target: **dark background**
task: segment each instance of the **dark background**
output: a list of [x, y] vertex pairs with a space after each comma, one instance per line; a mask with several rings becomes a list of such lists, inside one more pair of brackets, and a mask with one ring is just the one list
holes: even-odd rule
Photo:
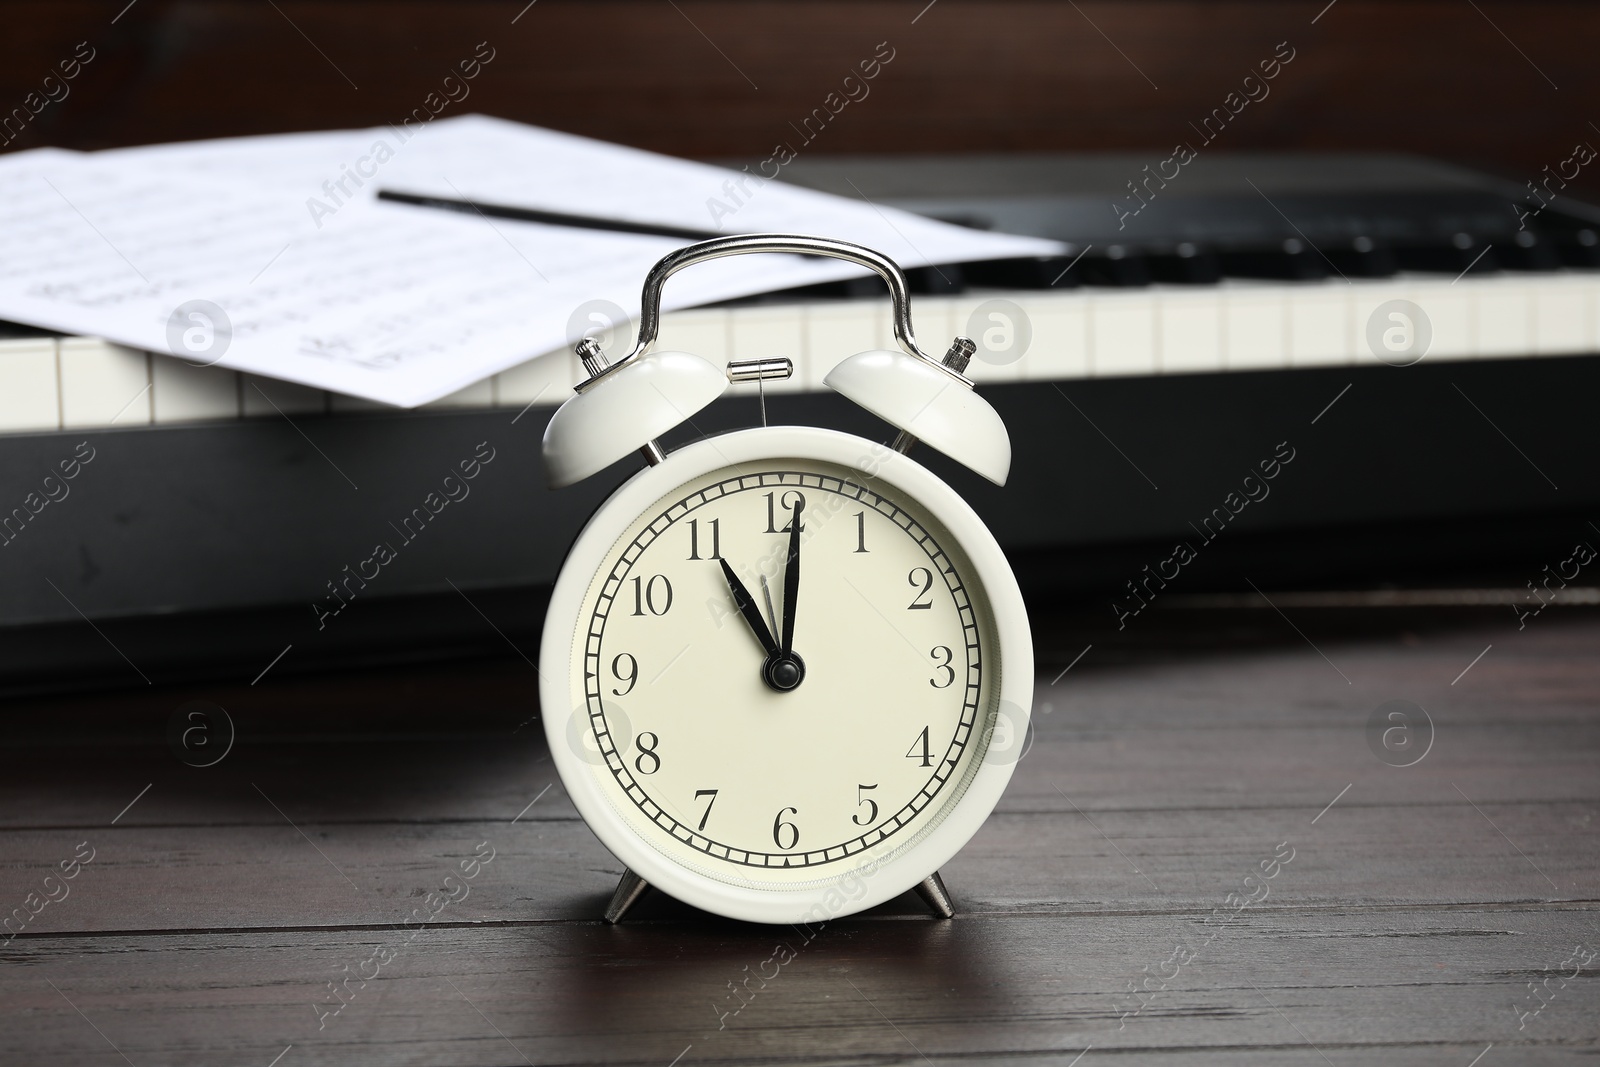
[[[232, 135], [363, 126], [401, 120], [482, 40], [497, 56], [453, 113], [470, 109], [681, 156], [760, 158], [883, 40], [896, 54], [861, 106], [849, 108], [810, 152], [1166, 151], [1284, 40], [1297, 51], [1264, 106], [1250, 108], [1227, 132], [1227, 149], [1405, 150], [1486, 168], [1525, 182], [1567, 157], [1576, 141], [1599, 137], [1588, 109], [1600, 87], [1600, 7], [1578, 2], [1511, 3], [1459, 0], [1306, 2], [1003, 2], [892, 0], [772, 3], [653, 0], [506, 0], [442, 3], [393, 0], [167, 0], [6, 3], [0, 45], [0, 103], [11, 108], [83, 40], [98, 51], [63, 103], [47, 107], [13, 149], [48, 144], [81, 149]], [[1572, 183], [1571, 193], [1597, 199], [1600, 177], [1592, 167]]]

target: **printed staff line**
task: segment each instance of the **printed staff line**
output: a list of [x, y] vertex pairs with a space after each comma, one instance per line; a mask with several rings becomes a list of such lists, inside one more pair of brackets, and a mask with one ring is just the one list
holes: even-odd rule
[[1137, 873], [1158, 893], [1162, 892], [1156, 884], [1141, 870], [1133, 862], [1114, 841], [1107, 836], [1090, 817], [1057, 786], [1052, 783], [1052, 788], [1067, 801], [1128, 864]]

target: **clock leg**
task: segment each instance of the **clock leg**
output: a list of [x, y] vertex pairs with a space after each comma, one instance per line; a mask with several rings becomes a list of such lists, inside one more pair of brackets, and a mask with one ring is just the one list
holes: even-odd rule
[[953, 902], [938, 872], [935, 872], [916, 886], [915, 890], [937, 919], [951, 919], [955, 913]]
[[647, 883], [630, 869], [625, 869], [611, 900], [604, 914], [605, 922], [612, 924], [619, 923], [629, 909], [633, 906], [649, 887]]

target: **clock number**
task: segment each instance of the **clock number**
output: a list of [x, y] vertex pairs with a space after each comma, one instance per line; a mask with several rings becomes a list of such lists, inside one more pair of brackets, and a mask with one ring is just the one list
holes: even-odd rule
[[712, 809], [719, 791], [715, 789], [696, 790], [695, 797], [696, 801], [705, 796], [709, 798], [706, 808], [698, 824], [698, 830], [704, 831]]
[[[924, 610], [931, 609], [932, 605], [931, 593], [933, 578], [931, 570], [925, 567], [912, 568], [908, 576], [908, 583], [914, 588], [920, 584], [921, 588], [909, 606], [907, 610]], [[928, 598], [927, 602], [923, 602], [924, 598]]]
[[953, 683], [956, 675], [954, 668], [950, 665], [953, 659], [953, 651], [947, 646], [940, 645], [932, 649], [930, 655], [937, 661], [942, 653], [943, 661], [935, 663], [936, 670], [946, 672], [948, 677], [942, 682], [930, 678], [930, 685], [940, 689], [948, 687]]
[[856, 517], [858, 521], [858, 547], [853, 551], [856, 553], [866, 553], [868, 550], [865, 545], [865, 512], [857, 512]]
[[932, 766], [932, 757], [930, 749], [930, 727], [924, 727], [917, 740], [906, 754], [905, 758], [915, 758], [921, 760], [921, 766], [926, 768]]
[[768, 507], [768, 526], [766, 532], [770, 534], [789, 533], [792, 520], [779, 530], [775, 524], [777, 510], [781, 510], [786, 514], [792, 514], [797, 505], [803, 513], [806, 505], [804, 494], [796, 490], [788, 490], [775, 502], [776, 493], [765, 493]]
[[[655, 751], [660, 741], [658, 735], [651, 732], [643, 732], [638, 735], [637, 743], [640, 750], [635, 762], [636, 770], [641, 774], [649, 775], [657, 772], [661, 764], [660, 758]], [[646, 759], [650, 760], [652, 765], [648, 770], [643, 766]]]
[[[613, 695], [618, 696], [626, 696], [632, 689], [636, 683], [638, 672], [638, 665], [634, 655], [624, 653], [616, 656], [612, 664], [612, 672], [618, 681], [627, 684], [625, 689], [613, 689]], [[627, 673], [622, 669], [625, 662], [627, 666]]]
[[[720, 554], [720, 518], [710, 519], [708, 524], [711, 531], [711, 548], [709, 558], [714, 560], [722, 558]], [[691, 538], [691, 551], [688, 559], [692, 561], [703, 559], [699, 554], [698, 531], [698, 519], [693, 519], [688, 522]]]
[[877, 820], [879, 809], [875, 800], [861, 796], [862, 792], [878, 788], [877, 784], [867, 785], [858, 785], [858, 807], [863, 804], [868, 805], [870, 810], [865, 819], [861, 819], [859, 811], [851, 820], [859, 826], [870, 826]]
[[[669, 580], [663, 575], [658, 574], [650, 578], [647, 584], [642, 577], [634, 577], [635, 609], [632, 616], [643, 616], [647, 609], [652, 616], [664, 616], [672, 605], [673, 591]], [[664, 592], [658, 591], [658, 581]]]
[[[785, 807], [776, 815], [773, 827], [773, 838], [775, 843], [780, 849], [789, 850], [794, 848], [797, 844], [799, 835], [797, 825], [784, 821], [784, 816], [789, 813], [798, 814], [798, 809], [794, 807]], [[783, 839], [783, 833], [786, 829], [790, 838], [786, 844]]]

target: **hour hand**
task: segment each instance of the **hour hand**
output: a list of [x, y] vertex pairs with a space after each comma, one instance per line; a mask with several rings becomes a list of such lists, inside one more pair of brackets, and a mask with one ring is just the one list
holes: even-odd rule
[[779, 645], [774, 638], [748, 590], [724, 558], [718, 560], [730, 588], [735, 605], [749, 625], [768, 656], [775, 656], [779, 651]]

